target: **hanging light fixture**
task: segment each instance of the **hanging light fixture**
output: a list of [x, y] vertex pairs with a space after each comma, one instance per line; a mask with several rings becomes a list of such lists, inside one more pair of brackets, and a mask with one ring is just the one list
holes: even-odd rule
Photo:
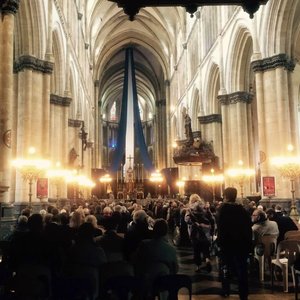
[[176, 6], [185, 7], [186, 11], [192, 15], [196, 12], [199, 6], [212, 5], [238, 5], [242, 7], [250, 16], [250, 18], [253, 18], [254, 13], [258, 10], [260, 5], [265, 4], [269, 1], [267, 0], [197, 0], [193, 1], [187, 0], [164, 0], [160, 1], [154, 0], [137, 0], [133, 1], [123, 0], [109, 0], [109, 1], [117, 3], [118, 7], [122, 7], [126, 15], [128, 15], [130, 20], [133, 21], [135, 16], [141, 8], [148, 7], [161, 7]]

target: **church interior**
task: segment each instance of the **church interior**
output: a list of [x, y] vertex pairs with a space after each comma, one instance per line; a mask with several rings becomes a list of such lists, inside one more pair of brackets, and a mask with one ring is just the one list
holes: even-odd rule
[[[86, 0], [1, 0], [0, 5], [0, 53], [2, 58], [0, 64], [0, 240], [4, 240], [12, 231], [21, 212], [27, 208], [37, 213], [50, 207], [62, 209], [104, 201], [143, 205], [148, 201], [188, 203], [189, 196], [195, 193], [212, 205], [223, 199], [223, 192], [226, 187], [235, 187], [238, 193], [237, 200], [242, 205], [251, 203], [269, 208], [279, 205], [297, 224], [299, 220], [300, 179], [300, 0], [220, 1], [165, 1], [138, 1]], [[272, 296], [268, 286], [256, 291], [277, 299], [276, 293]], [[182, 261], [188, 249], [180, 248]], [[284, 294], [285, 299], [293, 299], [292, 294]], [[250, 299], [259, 299], [259, 295], [250, 295]], [[193, 299], [197, 299], [198, 294], [194, 292]]]

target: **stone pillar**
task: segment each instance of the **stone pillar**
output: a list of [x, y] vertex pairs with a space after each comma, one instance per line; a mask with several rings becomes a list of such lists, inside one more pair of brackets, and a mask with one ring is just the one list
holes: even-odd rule
[[165, 127], [166, 121], [166, 99], [156, 100], [156, 112], [157, 110], [156, 119], [156, 141], [159, 141], [159, 143], [156, 143], [156, 155], [155, 155], [157, 162], [156, 168], [161, 169], [166, 166], [166, 156], [165, 158], [166, 152], [166, 125]]
[[[252, 64], [253, 71], [255, 72], [257, 105], [258, 115], [258, 130], [260, 150], [262, 160], [260, 164], [261, 168], [261, 176], [276, 176], [276, 194], [279, 199], [286, 199], [291, 197], [290, 186], [289, 180], [284, 180], [276, 168], [270, 164], [270, 159], [274, 156], [287, 155], [287, 145], [290, 143], [296, 146], [297, 137], [292, 134], [294, 126], [292, 123], [293, 118], [292, 113], [293, 100], [291, 97], [290, 73], [294, 70], [295, 64], [286, 54], [279, 54], [268, 58], [253, 61]], [[273, 141], [275, 137], [276, 142]]]
[[[219, 101], [221, 102], [222, 118], [223, 149], [224, 161], [224, 169], [236, 167], [238, 166], [238, 160], [243, 160], [245, 168], [254, 168], [252, 156], [255, 154], [250, 152], [252, 148], [250, 147], [249, 142], [254, 140], [250, 137], [249, 124], [248, 104], [252, 102], [253, 95], [247, 92], [237, 92], [231, 94], [218, 96]], [[252, 184], [246, 182], [244, 189], [246, 195], [252, 192]], [[225, 185], [230, 183], [227, 178]]]
[[214, 114], [210, 115], [202, 116], [198, 117], [199, 122], [201, 125], [201, 133], [203, 138], [208, 142], [212, 141], [213, 143], [213, 147], [215, 155], [218, 156], [219, 160], [219, 167], [221, 167], [222, 169], [223, 163], [222, 142], [222, 118], [220, 114]]
[[0, 8], [0, 14], [1, 18], [0, 23], [0, 55], [1, 59], [0, 70], [0, 154], [0, 189], [3, 190], [3, 194], [1, 202], [11, 202], [7, 188], [11, 186], [11, 168], [12, 150], [11, 139], [15, 140], [15, 133], [12, 137], [13, 111], [13, 103], [14, 99], [13, 94], [13, 45], [14, 23], [14, 16], [19, 7], [19, 1], [6, 0], [8, 1], [1, 1]]
[[[45, 158], [49, 158], [50, 121], [50, 94], [50, 76], [53, 70], [53, 63], [48, 61], [42, 60], [29, 55], [25, 55], [18, 58], [14, 63], [14, 69], [16, 80], [18, 84], [16, 89], [18, 106], [17, 117], [17, 123], [23, 125], [15, 128], [17, 133], [16, 138], [18, 143], [16, 154], [17, 157], [24, 157], [27, 153], [29, 147], [34, 146], [37, 151], [37, 156]], [[28, 184], [23, 181], [17, 171], [15, 201], [18, 202], [27, 201], [28, 189]], [[35, 185], [32, 190], [35, 191]], [[33, 198], [33, 202], [37, 199]], [[34, 198], [37, 195], [33, 194]]]
[[94, 93], [95, 97], [94, 102], [95, 125], [94, 132], [95, 132], [94, 137], [95, 138], [94, 145], [94, 151], [93, 160], [92, 164], [93, 168], [100, 168], [102, 165], [102, 159], [101, 161], [102, 155], [102, 148], [103, 142], [102, 131], [102, 127], [100, 123], [102, 121], [102, 117], [100, 121], [100, 119], [99, 108], [100, 110], [99, 99], [99, 80], [94, 81]]
[[[55, 155], [55, 157], [52, 157], [53, 162], [60, 161], [62, 168], [66, 168], [68, 165], [68, 143], [69, 139], [68, 128], [68, 109], [73, 99], [66, 97], [62, 97], [57, 95], [51, 94], [50, 100], [51, 106], [51, 120], [53, 132], [52, 133], [52, 144], [54, 145], [54, 149], [59, 152], [51, 151], [51, 155]], [[60, 198], [67, 198], [67, 188], [66, 184], [62, 185], [61, 183], [60, 187]], [[62, 124], [60, 129], [57, 124]], [[55, 132], [60, 132], [59, 137]], [[57, 119], [61, 118], [61, 121], [59, 123]], [[53, 190], [56, 191], [56, 187], [53, 187]], [[53, 186], [51, 183], [51, 178], [49, 183]], [[52, 195], [53, 198], [53, 192]]]

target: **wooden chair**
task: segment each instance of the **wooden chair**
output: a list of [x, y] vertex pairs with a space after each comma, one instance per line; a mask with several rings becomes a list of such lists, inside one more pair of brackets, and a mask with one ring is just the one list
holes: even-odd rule
[[166, 291], [168, 292], [168, 300], [178, 300], [178, 293], [181, 288], [185, 288], [188, 290], [189, 294], [189, 299], [191, 300], [192, 298], [192, 281], [190, 276], [182, 274], [171, 274], [167, 275], [161, 276], [155, 279], [153, 286], [154, 296], [158, 296], [159, 299], [161, 299], [161, 292]]
[[[260, 238], [260, 242], [255, 248], [255, 253], [254, 257], [258, 260], [259, 266], [259, 277], [260, 281], [264, 282], [265, 268], [267, 263], [267, 265], [269, 270], [271, 270], [271, 259], [274, 257], [276, 249], [277, 243], [277, 235], [265, 235]], [[259, 254], [258, 247], [262, 246], [263, 248], [263, 252]]]
[[300, 241], [294, 240], [282, 240], [278, 245], [276, 253], [276, 258], [271, 260], [271, 283], [272, 289], [273, 291], [274, 283], [274, 267], [278, 267], [282, 270], [283, 280], [283, 284], [284, 292], [288, 292], [289, 283], [288, 278], [289, 272], [289, 268], [291, 268], [293, 279], [293, 283], [295, 287], [295, 282], [294, 273], [292, 269], [292, 267], [296, 259], [299, 257], [300, 253]]

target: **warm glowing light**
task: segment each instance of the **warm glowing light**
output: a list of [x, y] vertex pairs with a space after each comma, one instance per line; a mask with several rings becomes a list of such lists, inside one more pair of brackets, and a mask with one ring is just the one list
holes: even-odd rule
[[229, 178], [230, 177], [239, 184], [241, 191], [241, 197], [243, 200], [243, 195], [244, 195], [243, 191], [244, 187], [244, 182], [251, 177], [255, 175], [255, 171], [254, 169], [246, 168], [243, 167], [243, 162], [244, 161], [240, 160], [238, 162], [239, 167], [235, 168], [228, 169], [226, 172], [226, 174]]
[[12, 161], [12, 166], [16, 168], [21, 174], [24, 180], [28, 180], [29, 186], [29, 206], [31, 206], [32, 195], [32, 186], [34, 181], [41, 177], [44, 173], [50, 166], [51, 162], [47, 160], [40, 158], [32, 158], [35, 153], [36, 153], [36, 149], [34, 147], [30, 147], [28, 150], [29, 156], [28, 154], [28, 158], [18, 158]]
[[99, 178], [99, 181], [102, 183], [109, 183], [113, 180], [112, 179], [109, 174], [107, 174], [103, 175], [103, 176]]
[[156, 171], [152, 173], [149, 180], [152, 182], [156, 182], [158, 183], [163, 181], [163, 178], [161, 174], [157, 169]]
[[177, 181], [176, 184], [179, 188], [181, 188], [185, 186], [185, 181]]
[[292, 152], [294, 148], [291, 144], [287, 146], [288, 151], [288, 155], [286, 156], [280, 156], [274, 157], [271, 159], [271, 163], [278, 169], [282, 176], [289, 179], [291, 184], [291, 189], [292, 199], [291, 204], [290, 217], [296, 221], [300, 220], [299, 219], [299, 214], [296, 206], [295, 191], [295, 180], [300, 177], [300, 156], [292, 156], [291, 153]]
[[203, 181], [211, 183], [223, 182], [224, 180], [224, 175], [222, 174], [218, 174], [220, 175], [203, 175], [202, 178]]
[[177, 143], [175, 142], [173, 142], [172, 146], [173, 148], [177, 148]]

